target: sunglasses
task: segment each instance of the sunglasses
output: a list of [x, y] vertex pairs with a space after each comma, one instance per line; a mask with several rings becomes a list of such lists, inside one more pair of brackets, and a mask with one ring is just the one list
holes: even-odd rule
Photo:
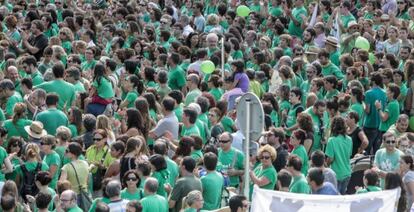
[[394, 144], [397, 142], [394, 140], [388, 140], [384, 142], [387, 144]]
[[127, 178], [127, 181], [137, 181], [137, 178], [135, 177], [131, 177]]
[[103, 139], [104, 138], [93, 138], [93, 141], [99, 141]]
[[230, 142], [230, 140], [219, 140], [220, 143], [226, 143]]
[[48, 145], [48, 144], [44, 142], [40, 142], [41, 145]]
[[11, 147], [19, 147], [19, 144], [17, 143], [13, 144], [11, 144]]
[[270, 156], [262, 156], [261, 159], [267, 160], [271, 158]]

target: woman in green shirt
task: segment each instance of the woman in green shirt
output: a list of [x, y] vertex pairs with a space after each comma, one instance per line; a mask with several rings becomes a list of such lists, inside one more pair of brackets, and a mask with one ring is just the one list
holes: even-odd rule
[[49, 185], [50, 188], [55, 189], [57, 184], [58, 177], [60, 172], [61, 164], [60, 158], [58, 154], [54, 151], [54, 149], [56, 145], [56, 138], [53, 136], [49, 135], [42, 137], [41, 143], [42, 153], [43, 151], [45, 155], [42, 162], [46, 163], [49, 167], [49, 172], [52, 179]]
[[167, 164], [165, 158], [161, 155], [157, 154], [150, 156], [149, 160], [151, 164], [153, 173], [152, 172], [152, 177], [156, 178], [159, 184], [157, 192], [157, 194], [167, 198], [168, 194], [168, 192], [171, 188], [169, 184], [170, 179], [169, 181], [170, 174], [167, 168]]
[[140, 184], [141, 180], [138, 174], [135, 170], [130, 170], [125, 173], [123, 177], [124, 187], [125, 187], [121, 192], [121, 198], [124, 199], [131, 200], [129, 201], [136, 200], [140, 200], [144, 197], [144, 193], [142, 189], [137, 187]]
[[[9, 141], [6, 149], [8, 154], [12, 155], [13, 153], [13, 156], [10, 160], [13, 167], [14, 170], [18, 165], [19, 165], [24, 163], [23, 159], [22, 161], [23, 147], [25, 144], [24, 140], [20, 137], [16, 136], [12, 136]], [[13, 173], [7, 173], [5, 176], [6, 179], [9, 180], [15, 179], [16, 173], [12, 172]]]
[[72, 41], [74, 40], [74, 36], [72, 31], [68, 28], [66, 27], [64, 27], [60, 29], [59, 33], [59, 37], [61, 41], [63, 47], [65, 51], [68, 55], [72, 53]]
[[219, 101], [221, 98], [224, 92], [222, 88], [221, 89], [222, 83], [220, 75], [212, 74], [209, 79], [208, 81], [209, 93], [213, 96], [216, 101]]
[[144, 89], [144, 87], [142, 83], [138, 77], [134, 75], [130, 75], [123, 86], [124, 91], [128, 94], [126, 96], [119, 106], [120, 109], [127, 108], [132, 108], [134, 107], [134, 103], [137, 98], [142, 92]]
[[27, 133], [24, 128], [32, 124], [31, 120], [26, 119], [26, 114], [27, 108], [25, 104], [26, 103], [22, 103], [18, 102], [20, 103], [16, 103], [13, 109], [13, 114], [12, 119], [7, 120], [3, 123], [3, 127], [8, 131], [7, 138], [7, 140], [3, 145], [5, 147], [7, 146], [7, 142], [12, 136], [20, 136], [24, 138], [26, 140], [29, 138]]
[[71, 132], [72, 138], [76, 137], [80, 134], [82, 133], [82, 114], [81, 110], [76, 107], [71, 107], [68, 114], [69, 122], [70, 123], [68, 127], [69, 128]]
[[305, 146], [304, 148], [304, 143], [306, 139], [306, 133], [305, 131], [301, 129], [298, 129], [294, 131], [293, 130], [292, 135], [290, 141], [290, 143], [294, 148], [291, 154], [293, 154], [298, 155], [302, 162], [301, 173], [305, 175], [306, 176], [308, 169], [308, 165], [309, 157], [307, 153]]
[[254, 170], [249, 172], [250, 177], [251, 181], [250, 188], [250, 198], [253, 192], [253, 185], [255, 184], [259, 186], [259, 187], [263, 189], [274, 190], [276, 182], [277, 182], [277, 174], [276, 170], [272, 164], [272, 163], [276, 158], [277, 154], [275, 149], [271, 146], [267, 144], [259, 149], [258, 156], [261, 162], [261, 164], [257, 166]]
[[[50, 187], [49, 185], [52, 181], [54, 176], [47, 171], [39, 171], [35, 176], [35, 182], [36, 186], [39, 190], [39, 192], [50, 194], [52, 198], [56, 196], [56, 194], [55, 190]], [[54, 201], [50, 201], [49, 203], [48, 210], [51, 211], [54, 209]]]
[[409, 3], [407, 0], [398, 0], [397, 3], [398, 5], [397, 14], [394, 16], [401, 20], [410, 20], [410, 17], [408, 13]]
[[189, 192], [187, 196], [183, 198], [183, 201], [185, 205], [183, 208], [184, 209], [183, 212], [196, 212], [200, 211], [201, 207], [202, 209], [203, 207], [204, 200], [201, 192], [197, 190], [195, 190], [190, 192]]
[[272, 123], [275, 127], [279, 127], [280, 126], [279, 113], [279, 105], [275, 97], [272, 93], [264, 93], [262, 98], [262, 102], [265, 103], [270, 103], [272, 107], [272, 111], [270, 114], [272, 122]]

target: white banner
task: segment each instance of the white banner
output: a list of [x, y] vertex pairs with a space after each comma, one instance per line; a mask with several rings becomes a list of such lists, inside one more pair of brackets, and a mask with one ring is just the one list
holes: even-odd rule
[[251, 211], [254, 212], [318, 212], [326, 211], [343, 212], [391, 212], [396, 211], [396, 203], [400, 194], [400, 189], [389, 190], [355, 195], [334, 196], [324, 195], [313, 195], [299, 194], [261, 189], [255, 185], [253, 193]]

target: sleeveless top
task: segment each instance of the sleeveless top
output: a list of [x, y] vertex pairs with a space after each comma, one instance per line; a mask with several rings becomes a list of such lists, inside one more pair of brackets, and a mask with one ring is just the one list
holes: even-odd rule
[[122, 157], [120, 161], [120, 175], [119, 173], [121, 183], [123, 183], [123, 177], [126, 172], [132, 169], [136, 169], [137, 165], [136, 166], [136, 161], [134, 157]]
[[358, 151], [358, 149], [361, 145], [362, 141], [360, 139], [358, 135], [361, 130], [360, 127], [356, 127], [354, 131], [351, 133], [347, 135], [351, 137], [353, 143], [352, 152], [351, 158], [355, 157], [354, 156]]

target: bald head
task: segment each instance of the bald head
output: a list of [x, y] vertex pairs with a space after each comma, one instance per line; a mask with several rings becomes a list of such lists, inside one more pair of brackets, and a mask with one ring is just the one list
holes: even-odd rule
[[157, 179], [150, 177], [146, 180], [144, 188], [147, 193], [151, 194], [157, 192], [158, 188], [158, 183]]

